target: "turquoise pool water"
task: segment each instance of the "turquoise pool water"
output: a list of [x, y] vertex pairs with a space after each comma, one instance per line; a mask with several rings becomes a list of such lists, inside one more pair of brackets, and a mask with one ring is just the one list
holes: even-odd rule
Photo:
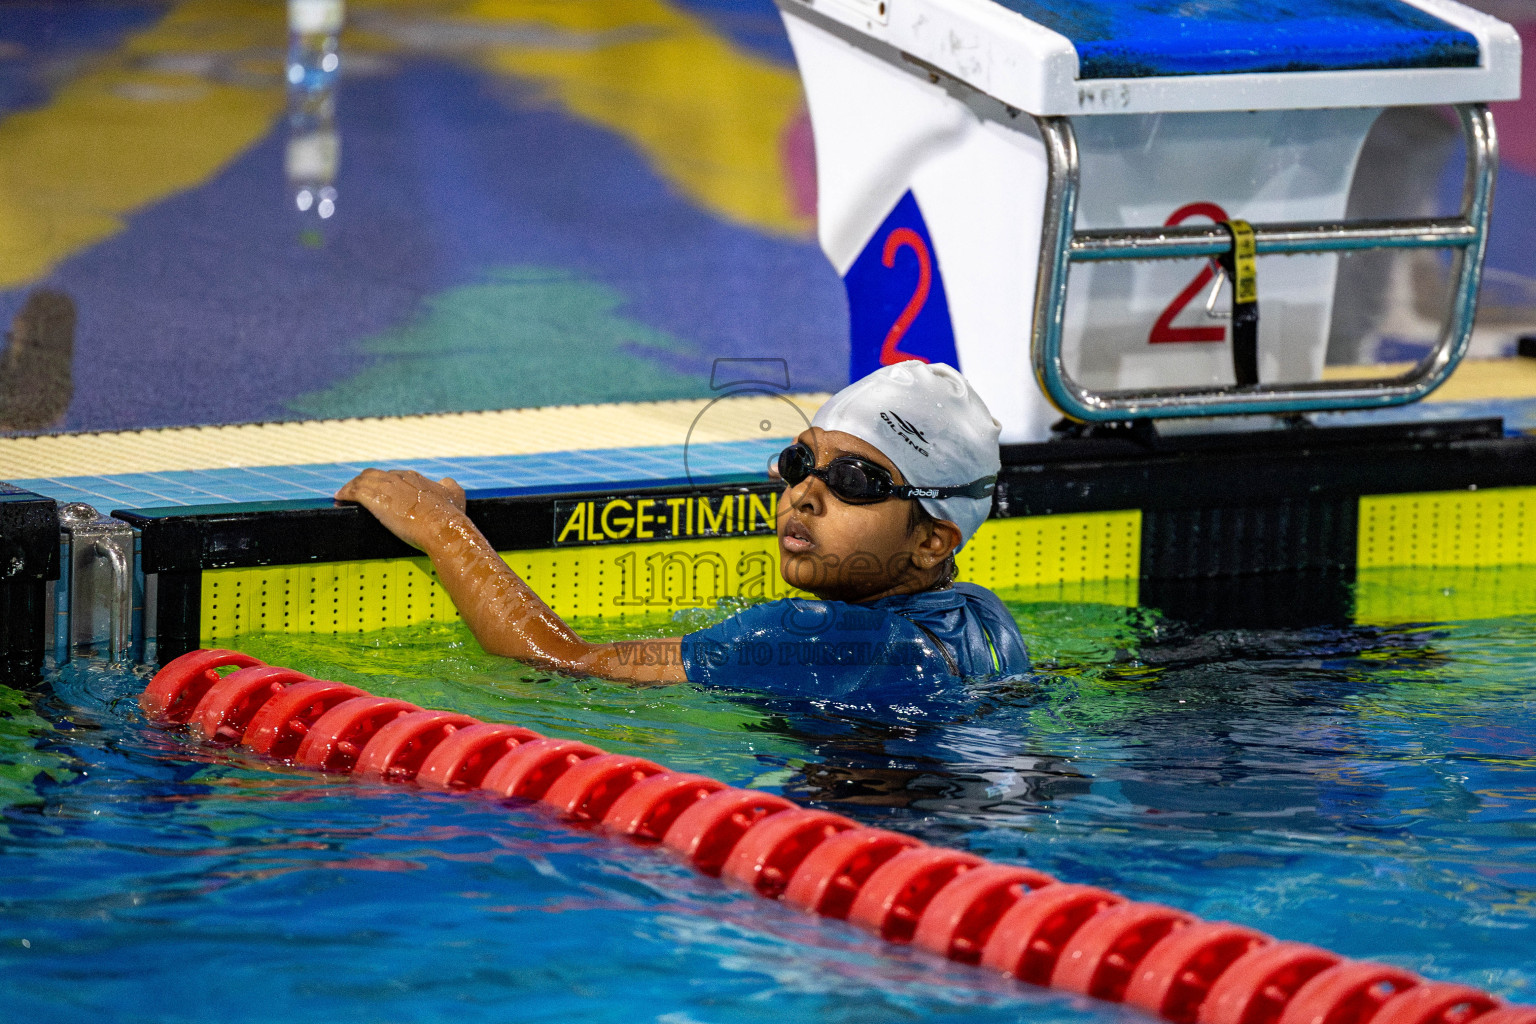
[[[358, 637], [253, 637], [241, 645], [261, 658], [388, 694], [592, 742], [735, 783], [773, 789], [863, 821], [1270, 932], [1536, 1003], [1536, 617], [1513, 617], [1455, 624], [1216, 631], [1171, 621], [1151, 611], [1092, 605], [1015, 604], [1041, 670], [1036, 680], [995, 688], [953, 716], [879, 715], [811, 704], [767, 706], [686, 687], [646, 690], [551, 676], [482, 655], [459, 626], [433, 626]], [[35, 692], [0, 691], [0, 1004], [7, 1020], [256, 1021], [566, 1021], [1100, 1021], [1142, 1019], [1129, 1011], [1042, 991], [872, 940], [849, 926], [812, 919], [698, 876], [663, 853], [560, 825], [536, 808], [316, 775], [201, 747], [143, 722], [134, 704], [143, 676], [70, 666]], [[644, 624], [648, 633], [683, 630], [685, 622]]]

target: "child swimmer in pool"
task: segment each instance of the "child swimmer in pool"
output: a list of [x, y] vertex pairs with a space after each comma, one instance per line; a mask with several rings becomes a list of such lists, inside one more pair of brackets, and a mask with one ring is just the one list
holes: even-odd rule
[[396, 536], [429, 555], [449, 595], [486, 651], [556, 670], [637, 683], [694, 683], [809, 697], [898, 700], [969, 680], [1027, 673], [1030, 659], [1015, 622], [995, 595], [978, 585], [954, 582], [954, 555], [987, 517], [999, 465], [998, 424], [965, 379], [952, 367], [909, 361], [882, 368], [839, 392], [818, 411], [810, 427], [778, 457], [777, 472], [785, 487], [778, 503], [777, 531], [781, 575], [791, 586], [815, 595], [815, 600], [791, 598], [753, 606], [711, 627], [677, 638], [591, 644], [576, 634], [501, 559], [465, 514], [464, 491], [451, 479], [434, 482], [415, 472], [367, 470], [342, 487], [335, 497], [362, 504]]

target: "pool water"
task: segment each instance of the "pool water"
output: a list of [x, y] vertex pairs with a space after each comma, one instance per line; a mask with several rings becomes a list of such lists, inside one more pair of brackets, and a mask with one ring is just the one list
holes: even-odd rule
[[[240, 645], [260, 658], [419, 703], [521, 724], [827, 807], [859, 820], [1194, 912], [1536, 1003], [1536, 616], [1418, 625], [1209, 630], [1141, 609], [1047, 603], [1012, 604], [1041, 670], [1035, 679], [993, 687], [947, 717], [752, 700], [683, 686], [650, 690], [553, 676], [482, 654], [462, 627], [438, 625], [353, 637], [252, 636]], [[1144, 1019], [1131, 1011], [1044, 991], [873, 940], [849, 926], [804, 916], [696, 875], [663, 852], [561, 825], [537, 808], [318, 775], [206, 748], [144, 722], [134, 703], [145, 675], [69, 665], [34, 692], [0, 689], [0, 1006], [5, 1020], [242, 1021], [505, 1021], [1099, 1021]], [[606, 636], [679, 632], [695, 621], [643, 623]]]

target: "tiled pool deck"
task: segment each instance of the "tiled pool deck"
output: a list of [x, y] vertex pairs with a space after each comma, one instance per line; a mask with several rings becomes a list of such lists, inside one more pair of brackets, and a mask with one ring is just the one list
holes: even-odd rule
[[254, 424], [97, 434], [0, 438], [0, 479], [63, 502], [83, 501], [103, 510], [330, 498], [343, 483], [366, 467], [415, 469], [434, 478], [450, 476], [471, 492], [532, 492], [763, 475], [771, 457], [809, 422], [825, 395], [754, 392], [703, 400], [554, 407], [434, 416]]
[[[85, 501], [101, 511], [327, 498], [363, 468], [411, 468], [434, 478], [451, 476], [470, 492], [531, 493], [623, 485], [764, 475], [769, 459], [804, 425], [825, 395], [748, 397], [727, 408], [706, 402], [644, 403], [520, 410], [503, 413], [258, 425], [106, 434], [0, 439], [0, 479], [63, 502]], [[1536, 432], [1536, 398], [1456, 394], [1393, 410], [1315, 416], [1317, 426], [1501, 417], [1508, 433]], [[696, 430], [706, 413], [716, 417], [708, 432]], [[60, 467], [58, 475], [36, 475], [39, 468]], [[1520, 380], [1510, 391], [1528, 390]], [[507, 454], [484, 454], [500, 446]], [[692, 438], [689, 443], [654, 443]]]
[[686, 464], [682, 445], [569, 451], [536, 454], [226, 468], [42, 478], [10, 481], [16, 486], [65, 502], [87, 502], [101, 510], [329, 498], [342, 484], [365, 468], [409, 468], [435, 478], [452, 477], [469, 491], [537, 491], [579, 489], [584, 486], [740, 476], [746, 474], [765, 475], [768, 459], [788, 442], [782, 437], [740, 442], [722, 442], [688, 447]]

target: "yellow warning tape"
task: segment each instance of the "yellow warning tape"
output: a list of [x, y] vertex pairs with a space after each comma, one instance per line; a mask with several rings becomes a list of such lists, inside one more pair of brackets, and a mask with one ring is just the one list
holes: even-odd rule
[[1237, 304], [1257, 302], [1256, 269], [1256, 249], [1254, 228], [1246, 220], [1230, 220], [1225, 223], [1233, 236], [1234, 296], [1233, 302]]
[[[714, 606], [724, 597], [771, 601], [794, 593], [779, 575], [776, 537], [769, 535], [565, 547], [503, 553], [503, 557], [560, 616], [578, 619], [625, 619]], [[203, 645], [223, 643], [248, 632], [356, 633], [433, 621], [451, 621], [459, 617], [426, 557], [209, 570], [202, 575], [200, 640]], [[1043, 599], [1109, 601], [1135, 606], [1140, 559], [1141, 512], [1133, 511], [1010, 518], [985, 523], [958, 558], [961, 578], [1007, 593], [1022, 590]]]

